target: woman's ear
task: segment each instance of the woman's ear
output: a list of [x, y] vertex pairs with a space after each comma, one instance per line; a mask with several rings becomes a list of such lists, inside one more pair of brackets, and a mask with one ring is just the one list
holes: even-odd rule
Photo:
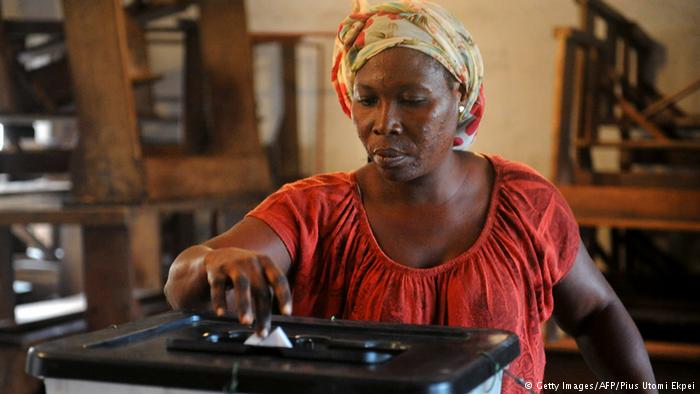
[[459, 94], [459, 102], [461, 106], [462, 106], [466, 105], [467, 99], [467, 88], [465, 84], [463, 83], [459, 83], [459, 88], [458, 86]]

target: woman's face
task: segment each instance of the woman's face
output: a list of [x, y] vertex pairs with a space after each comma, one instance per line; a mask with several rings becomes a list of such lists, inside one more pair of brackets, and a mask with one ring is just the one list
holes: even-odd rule
[[450, 155], [458, 117], [458, 107], [462, 96], [459, 83], [435, 60], [421, 52], [409, 48], [397, 47], [385, 50], [369, 59], [356, 75], [352, 105], [352, 115], [360, 138], [369, 156], [382, 174], [388, 179], [396, 181], [407, 181], [429, 173], [440, 165]]

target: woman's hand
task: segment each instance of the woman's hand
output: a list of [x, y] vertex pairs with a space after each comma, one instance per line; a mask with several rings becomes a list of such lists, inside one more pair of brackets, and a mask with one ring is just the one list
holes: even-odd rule
[[[289, 285], [285, 275], [291, 264], [291, 259], [284, 244], [274, 231], [263, 222], [254, 218], [244, 218], [243, 220], [224, 233], [200, 245], [191, 246], [178, 255], [171, 267], [164, 292], [168, 301], [173, 308], [204, 309], [210, 306], [219, 315], [229, 312], [237, 315], [241, 323], [248, 324], [255, 322], [257, 334], [268, 334], [270, 326], [271, 300], [271, 288], [277, 298], [282, 313], [289, 315], [292, 311], [291, 295]], [[229, 302], [226, 296], [227, 290], [232, 290], [235, 299]]]
[[[268, 256], [250, 250], [233, 247], [225, 247], [218, 249], [212, 249], [204, 257], [202, 266], [206, 273], [206, 278], [209, 285], [212, 306], [217, 315], [221, 316], [228, 312], [236, 313], [241, 324], [251, 324], [255, 321], [256, 332], [262, 336], [266, 336], [270, 329], [271, 305], [271, 288], [277, 298], [282, 314], [290, 315], [292, 307], [289, 285], [285, 275], [272, 261]], [[235, 297], [235, 305], [227, 305], [226, 290], [232, 286]]]

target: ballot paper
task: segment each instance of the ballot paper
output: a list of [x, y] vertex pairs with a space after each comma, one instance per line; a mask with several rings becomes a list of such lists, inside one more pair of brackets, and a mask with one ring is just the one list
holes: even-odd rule
[[246, 345], [256, 346], [273, 347], [291, 348], [293, 347], [288, 337], [281, 327], [277, 326], [267, 337], [260, 337], [255, 333], [250, 336], [244, 343]]

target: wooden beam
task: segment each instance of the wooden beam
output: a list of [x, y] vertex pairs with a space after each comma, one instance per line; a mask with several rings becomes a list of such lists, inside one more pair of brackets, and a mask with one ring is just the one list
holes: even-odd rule
[[599, 0], [576, 0], [581, 7], [585, 7], [587, 12], [591, 13], [604, 19], [608, 25], [613, 24], [620, 27], [620, 33], [626, 36], [627, 39], [632, 41], [633, 45], [637, 47], [647, 48], [653, 46], [653, 40], [642, 30], [635, 24], [622, 15], [619, 11], [611, 7], [603, 1]]
[[13, 75], [13, 69], [15, 61], [15, 51], [8, 38], [6, 33], [7, 29], [6, 24], [2, 17], [2, 11], [0, 6], [0, 112], [13, 112], [17, 111], [17, 106], [15, 94], [15, 87]]
[[46, 173], [63, 173], [68, 172], [70, 160], [71, 151], [67, 150], [46, 150], [44, 151], [27, 151], [8, 153], [10, 152], [0, 152], [0, 173], [17, 174]]
[[678, 91], [674, 93], [664, 97], [658, 100], [646, 107], [642, 113], [644, 116], [648, 118], [652, 117], [669, 106], [675, 103], [684, 97], [692, 93], [700, 88], [700, 78]]
[[282, 32], [260, 31], [255, 32], [250, 32], [249, 34], [253, 44], [257, 44], [273, 42], [287, 43], [297, 43], [301, 40], [307, 37], [317, 37], [327, 39], [333, 39], [337, 33], [326, 31], [315, 31], [293, 32]]
[[211, 133], [211, 152], [216, 153], [243, 153], [263, 155], [259, 140], [254, 99], [252, 55], [250, 38], [247, 31], [246, 17], [243, 0], [205, 0], [200, 3], [200, 19], [202, 60], [210, 94], [209, 104], [212, 112], [213, 126]]
[[15, 294], [13, 289], [14, 275], [12, 252], [11, 231], [9, 225], [0, 225], [0, 326], [10, 326], [14, 324], [14, 310], [16, 299]]
[[141, 164], [141, 155], [133, 92], [128, 72], [128, 52], [122, 0], [108, 0], [91, 3], [88, 7], [82, 0], [63, 0], [67, 46], [74, 83], [80, 135], [78, 145], [73, 157], [72, 170], [75, 197], [81, 202], [98, 203], [136, 202], [143, 199], [144, 194]]
[[560, 190], [570, 205], [580, 225], [593, 226], [613, 226], [618, 227], [700, 231], [700, 191], [647, 188], [642, 187], [600, 186], [573, 186], [559, 185]]
[[57, 113], [53, 114], [47, 113], [21, 113], [0, 111], [0, 123], [18, 125], [32, 125], [36, 120], [56, 121], [71, 120], [75, 118], [75, 114], [65, 113]]
[[173, 0], [175, 1], [163, 2], [149, 2], [145, 3], [141, 1], [132, 2], [127, 8], [127, 12], [131, 14], [141, 25], [146, 25], [148, 22], [183, 11], [193, 3], [195, 2], [191, 0]]
[[623, 113], [630, 118], [633, 122], [637, 124], [650, 134], [654, 138], [662, 141], [669, 140], [669, 139], [663, 131], [650, 121], [631, 104], [622, 97], [618, 97], [618, 102]]
[[26, 36], [32, 34], [51, 34], [62, 35], [64, 31], [63, 24], [60, 20], [36, 19], [6, 19], [4, 22], [6, 27], [5, 28], [6, 33], [10, 35]]
[[315, 133], [314, 148], [315, 164], [312, 170], [315, 173], [323, 172], [325, 169], [325, 134], [326, 98], [320, 92], [324, 92], [327, 79], [320, 70], [327, 70], [326, 59], [331, 57], [326, 55], [323, 43], [315, 43], [315, 47], [317, 54], [316, 83], [318, 94], [316, 94], [316, 112]]
[[573, 102], [573, 94], [574, 50], [573, 46], [569, 44], [569, 39], [573, 33], [573, 29], [557, 28], [554, 32], [558, 42], [556, 57], [556, 68], [554, 88], [554, 104], [552, 125], [553, 141], [552, 147], [553, 151], [553, 160], [552, 164], [553, 178], [557, 183], [566, 184], [573, 182], [573, 160], [570, 153], [570, 145], [572, 140], [571, 117]]
[[[577, 87], [577, 91], [576, 95], [579, 101], [574, 105], [578, 108], [577, 125], [577, 138], [589, 141], [594, 140], [598, 125], [596, 122], [598, 88], [597, 84], [598, 62], [598, 52], [595, 46], [587, 46], [579, 49], [577, 59], [575, 80]], [[578, 147], [576, 154], [577, 165], [586, 171], [591, 171], [593, 166], [590, 147]], [[593, 36], [592, 30], [590, 35]]]
[[77, 223], [93, 225], [100, 225], [123, 221], [127, 211], [122, 209], [86, 208], [85, 209], [60, 211], [50, 210], [52, 211], [33, 210], [25, 211], [21, 210], [11, 211], [7, 211], [0, 213], [0, 225], [7, 225], [13, 223]]
[[126, 225], [114, 225], [108, 226], [83, 226], [84, 288], [87, 302], [87, 317], [88, 325], [91, 330], [106, 328], [111, 325], [124, 323], [140, 317], [136, 302], [132, 295], [133, 279], [129, 233]]
[[300, 177], [299, 138], [297, 112], [298, 114], [297, 97], [296, 62], [296, 42], [284, 42], [281, 44], [282, 50], [282, 59], [284, 91], [284, 111], [277, 137], [280, 147], [280, 166], [278, 175], [282, 181], [289, 181], [294, 180]]
[[3, 197], [0, 201], [0, 226], [24, 223], [47, 223], [60, 224], [73, 223], [97, 226], [103, 225], [126, 224], [129, 216], [129, 208], [125, 206], [63, 206], [60, 201], [54, 201], [56, 196], [31, 196], [23, 195], [15, 198]]
[[[31, 344], [39, 343], [35, 338], [33, 341], [25, 341], [23, 337], [31, 337], [35, 332], [22, 335], [16, 333], [0, 334], [3, 345], [0, 349], [0, 383], [4, 393], [9, 394], [35, 393], [44, 391], [44, 385], [41, 380], [30, 375], [25, 372], [27, 357], [27, 352]], [[52, 331], [55, 336], [57, 332], [66, 333], [58, 328], [46, 329], [43, 331]], [[45, 337], [45, 341], [52, 337]], [[72, 331], [71, 335], [78, 332]]]
[[156, 200], [231, 195], [244, 192], [259, 192], [270, 191], [271, 183], [266, 159], [261, 155], [238, 155], [236, 156], [214, 156], [154, 157], [146, 158], [144, 162], [147, 187], [149, 198]]
[[641, 187], [656, 188], [667, 188], [683, 190], [700, 189], [700, 173], [688, 171], [675, 171], [677, 172], [660, 173], [638, 172], [596, 172], [590, 174], [590, 183], [601, 186]]
[[161, 270], [161, 252], [160, 219], [158, 211], [153, 208], [143, 207], [132, 212], [131, 218], [129, 226], [131, 245], [132, 259], [134, 266], [134, 284], [137, 289], [154, 289], [161, 290], [164, 284], [162, 281]]
[[585, 32], [593, 35], [594, 23], [594, 19], [596, 15], [592, 12], [589, 0], [579, 0], [579, 8], [580, 28]]
[[[553, 166], [555, 182], [567, 184], [574, 182], [577, 173], [591, 170], [592, 163], [589, 146], [572, 146], [572, 139], [594, 140], [596, 134], [598, 121], [597, 112], [597, 97], [594, 93], [600, 82], [597, 75], [603, 43], [590, 34], [574, 28], [555, 28], [555, 35], [558, 41], [555, 90], [553, 128], [554, 138]], [[576, 155], [571, 151], [575, 147]]]
[[[656, 358], [662, 358], [680, 361], [686, 361], [694, 365], [700, 357], [700, 344], [684, 343], [653, 341], [645, 340], [644, 344], [652, 360]], [[567, 337], [545, 342], [545, 350], [550, 350], [579, 353], [578, 346], [573, 338]]]
[[597, 141], [592, 143], [587, 141], [576, 141], [576, 146], [591, 146], [607, 148], [614, 148], [624, 150], [665, 150], [682, 151], [686, 150], [695, 151], [695, 150], [700, 151], [700, 141], [690, 140], [674, 140], [668, 139], [666, 140], [632, 140], [610, 141]]
[[125, 14], [125, 23], [129, 53], [129, 75], [133, 85], [136, 111], [138, 115], [154, 116], [154, 103], [152, 83], [159, 78], [151, 72], [148, 53], [148, 46], [145, 31], [129, 14]]
[[202, 63], [202, 52], [199, 26], [194, 21], [180, 21], [180, 26], [184, 32], [184, 49], [183, 58], [185, 80], [183, 84], [182, 115], [182, 121], [184, 137], [182, 143], [186, 152], [195, 154], [205, 152], [208, 140], [208, 136], [211, 132], [210, 128], [211, 124], [207, 120], [207, 116], [204, 109], [206, 97], [205, 92], [205, 76]]

